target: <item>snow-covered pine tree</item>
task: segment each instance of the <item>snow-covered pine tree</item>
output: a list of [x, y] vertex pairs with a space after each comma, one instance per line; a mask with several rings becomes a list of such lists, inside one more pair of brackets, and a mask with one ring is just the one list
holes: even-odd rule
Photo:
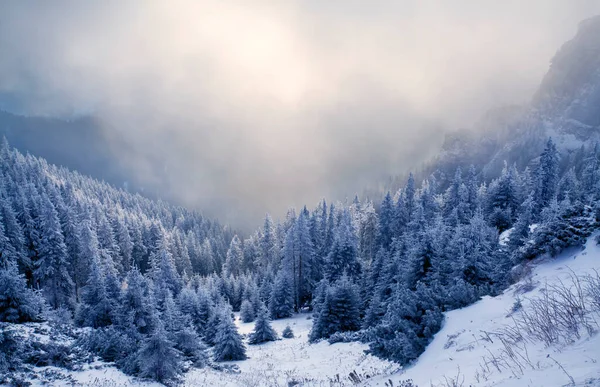
[[[27, 287], [26, 281], [23, 275], [18, 272], [17, 264], [15, 259], [9, 257], [0, 246], [0, 322], [20, 323], [30, 321], [38, 321], [41, 317], [44, 305], [44, 300], [38, 293]], [[0, 242], [2, 239], [2, 225], [0, 222]]]
[[145, 277], [134, 267], [127, 275], [125, 281], [126, 285], [122, 295], [116, 315], [118, 325], [126, 329], [133, 328], [141, 334], [149, 334], [154, 328], [158, 322], [158, 318], [154, 301], [152, 295], [152, 290]]
[[337, 227], [333, 245], [329, 254], [326, 259], [325, 274], [326, 278], [331, 282], [335, 281], [345, 273], [352, 278], [358, 278], [361, 272], [361, 268], [358, 259], [357, 239], [352, 225], [349, 211], [344, 211], [341, 217], [340, 223]]
[[197, 333], [202, 333], [202, 326], [205, 322], [201, 313], [201, 308], [198, 295], [189, 285], [184, 287], [180, 293], [177, 298], [177, 305], [180, 311], [185, 315], [189, 317], [191, 322]]
[[384, 248], [388, 249], [392, 241], [394, 228], [395, 218], [395, 211], [392, 197], [390, 192], [387, 192], [381, 204], [379, 215], [379, 245]]
[[239, 276], [241, 273], [241, 266], [244, 258], [243, 253], [241, 241], [236, 234], [231, 241], [224, 266], [223, 267], [223, 273], [226, 278], [232, 275], [235, 276]]
[[40, 221], [41, 225], [40, 244], [38, 253], [40, 258], [36, 263], [35, 276], [37, 282], [51, 307], [56, 308], [63, 306], [68, 308], [72, 308], [74, 303], [74, 284], [68, 272], [68, 257], [67, 248], [65, 244], [57, 212], [47, 195], [42, 195], [41, 202], [41, 214]]
[[154, 331], [144, 341], [137, 355], [137, 361], [140, 371], [140, 376], [153, 379], [163, 383], [178, 378], [182, 371], [181, 366], [181, 353], [175, 348], [175, 344], [169, 340], [168, 336], [163, 324], [159, 320]]
[[359, 222], [358, 235], [359, 257], [362, 263], [370, 265], [375, 258], [379, 228], [379, 219], [371, 201], [368, 201], [363, 207]]
[[530, 227], [532, 226], [534, 209], [535, 204], [533, 191], [522, 204], [520, 214], [509, 236], [509, 244], [513, 249], [522, 246], [526, 241], [530, 233]]
[[309, 340], [313, 342], [323, 338], [327, 338], [337, 332], [356, 331], [360, 329], [360, 301], [358, 295], [358, 290], [348, 277], [344, 276], [329, 287], [325, 296], [323, 304], [319, 308], [318, 315], [309, 335]]
[[287, 325], [282, 332], [282, 337], [287, 339], [294, 338], [294, 334], [293, 331], [289, 325]]
[[269, 310], [271, 318], [278, 319], [290, 317], [293, 313], [294, 305], [294, 301], [291, 276], [286, 270], [282, 269], [278, 274], [273, 287], [269, 302]]
[[247, 323], [254, 321], [255, 317], [255, 313], [253, 304], [248, 300], [244, 300], [241, 305], [240, 312], [240, 316], [242, 320], [242, 322]]
[[556, 146], [550, 137], [544, 150], [540, 156], [538, 168], [537, 167], [535, 178], [535, 192], [536, 208], [537, 214], [540, 214], [543, 209], [550, 204], [556, 193], [558, 182], [559, 155]]
[[250, 335], [248, 341], [249, 344], [254, 345], [277, 340], [277, 334], [272, 327], [268, 316], [268, 312], [265, 306], [262, 306], [259, 311], [256, 319], [255, 326], [253, 331]]
[[4, 246], [0, 246], [0, 248], [5, 254], [9, 254], [13, 256], [18, 266], [24, 267], [28, 264], [28, 260], [24, 235], [22, 227], [18, 221], [14, 210], [8, 198], [4, 197], [3, 194], [9, 195], [5, 187], [1, 181], [0, 184], [0, 224], [4, 223], [4, 232], [6, 239]]
[[213, 350], [215, 361], [229, 361], [244, 360], [247, 358], [246, 353], [246, 349], [241, 337], [232, 319], [231, 319], [229, 310], [225, 308], [218, 312], [220, 315], [219, 322], [215, 339], [215, 344]]
[[175, 267], [172, 255], [165, 246], [163, 246], [150, 256], [150, 269], [149, 274], [154, 286], [154, 294], [159, 306], [161, 306], [166, 296], [166, 291], [170, 291], [173, 295], [177, 296], [182, 288], [182, 281]]

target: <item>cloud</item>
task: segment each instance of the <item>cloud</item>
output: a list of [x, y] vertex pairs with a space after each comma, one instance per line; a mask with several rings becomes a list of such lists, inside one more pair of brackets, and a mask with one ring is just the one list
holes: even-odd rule
[[145, 185], [167, 197], [239, 225], [256, 224], [267, 210], [280, 216], [288, 205], [314, 204], [322, 197], [341, 198], [389, 176], [418, 166], [436, 151], [446, 129], [473, 123], [486, 109], [501, 104], [527, 102], [543, 75], [555, 50], [575, 33], [579, 21], [600, 11], [597, 1], [544, 0], [491, 2], [460, 0], [449, 2], [408, 0], [367, 2], [356, 0], [322, 2], [315, 0], [276, 2], [261, 0], [233, 2], [180, 0], [166, 2], [109, 0], [102, 2], [51, 2], [40, 1], [2, 2], [0, 9], [0, 91], [20, 100], [24, 109], [31, 114], [65, 115], [92, 111], [102, 118], [117, 155]]

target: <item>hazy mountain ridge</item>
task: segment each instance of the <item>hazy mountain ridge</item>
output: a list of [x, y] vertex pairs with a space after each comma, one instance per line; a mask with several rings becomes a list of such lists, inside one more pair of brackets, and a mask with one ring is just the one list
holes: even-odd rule
[[521, 168], [530, 164], [543, 148], [548, 137], [552, 137], [560, 151], [569, 152], [580, 148], [584, 143], [598, 141], [600, 137], [600, 59], [600, 15], [581, 21], [576, 36], [561, 47], [552, 59], [550, 68], [528, 106], [520, 107], [508, 107], [492, 110], [470, 129], [456, 131], [447, 136], [439, 156], [434, 159], [429, 170], [454, 168], [458, 166], [466, 167], [470, 164], [481, 165], [485, 178], [493, 178], [499, 174], [505, 160], [510, 163], [515, 162]]

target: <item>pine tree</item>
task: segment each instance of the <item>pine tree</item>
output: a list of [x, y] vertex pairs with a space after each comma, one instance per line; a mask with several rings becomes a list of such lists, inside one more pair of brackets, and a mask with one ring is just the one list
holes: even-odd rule
[[182, 287], [182, 281], [175, 267], [171, 253], [164, 246], [159, 248], [156, 252], [151, 255], [150, 260], [150, 278], [152, 279], [154, 287], [154, 295], [160, 307], [164, 301], [166, 295], [166, 291], [170, 291], [173, 295], [178, 295]]
[[556, 193], [558, 181], [558, 170], [559, 156], [556, 147], [551, 138], [550, 138], [547, 143], [545, 148], [540, 157], [539, 164], [536, 173], [535, 191], [536, 203], [536, 210], [539, 215], [543, 208], [549, 205]]
[[238, 332], [236, 327], [227, 310], [221, 310], [219, 313], [221, 314], [219, 324], [217, 328], [217, 333], [215, 338], [214, 355], [214, 360], [218, 362], [223, 361], [229, 361], [244, 360], [247, 358], [246, 353], [246, 349]]
[[384, 198], [380, 208], [379, 223], [379, 243], [383, 248], [388, 249], [392, 241], [393, 235], [395, 213], [394, 209], [393, 202], [390, 192], [388, 192]]
[[444, 197], [444, 201], [443, 212], [446, 217], [450, 216], [451, 212], [459, 207], [461, 202], [460, 188], [462, 184], [462, 172], [460, 167], [457, 168], [453, 179], [450, 185], [446, 191]]
[[212, 346], [216, 345], [216, 338], [218, 333], [221, 320], [224, 315], [219, 309], [223, 306], [216, 306], [209, 316], [203, 334], [204, 341], [209, 345]]
[[309, 340], [312, 342], [322, 338], [327, 338], [337, 332], [356, 331], [360, 329], [360, 317], [358, 291], [346, 276], [344, 276], [330, 287], [327, 291], [323, 304], [319, 308], [317, 317], [309, 336]]
[[403, 192], [403, 196], [404, 206], [406, 213], [406, 223], [410, 223], [412, 220], [416, 205], [416, 199], [415, 192], [416, 194], [415, 186], [415, 182], [414, 177], [412, 173], [410, 173], [405, 188]]
[[358, 254], [357, 243], [357, 239], [352, 226], [349, 211], [344, 211], [340, 223], [336, 229], [334, 243], [329, 254], [326, 259], [325, 276], [331, 282], [336, 280], [344, 273], [353, 278], [358, 278], [361, 272], [361, 268], [357, 258]]
[[501, 232], [511, 227], [520, 202], [518, 183], [515, 174], [514, 169], [508, 167], [506, 161], [500, 177], [492, 182], [488, 188], [487, 194], [488, 196], [488, 212], [491, 214], [490, 219], [490, 224], [498, 228]]
[[294, 301], [294, 310], [298, 311], [303, 304], [310, 301], [310, 297], [312, 290], [312, 283], [311, 272], [314, 256], [314, 250], [308, 224], [308, 217], [303, 210], [288, 231], [286, 237], [283, 251], [282, 268], [285, 271], [291, 276]]
[[127, 226], [122, 218], [118, 217], [116, 221], [116, 239], [119, 249], [121, 257], [121, 264], [118, 266], [122, 267], [123, 273], [125, 273], [132, 269], [133, 261], [133, 254], [134, 244], [129, 233]]
[[534, 196], [533, 191], [524, 202], [521, 206], [521, 210], [517, 221], [514, 226], [509, 239], [509, 244], [514, 248], [521, 246], [525, 243], [529, 235], [530, 231], [530, 227], [533, 222], [533, 214], [535, 202], [534, 201]]
[[405, 272], [404, 278], [406, 286], [411, 289], [415, 288], [418, 282], [423, 281], [428, 277], [433, 269], [432, 266], [436, 259], [436, 248], [433, 237], [431, 234], [431, 228], [423, 231], [416, 233], [417, 238], [414, 239], [412, 248], [409, 253], [407, 265]]
[[227, 257], [223, 269], [225, 277], [234, 276], [239, 276], [241, 273], [241, 267], [243, 260], [243, 253], [240, 239], [236, 234], [231, 241], [229, 249], [227, 252]]
[[82, 290], [82, 303], [77, 314], [77, 320], [83, 326], [87, 326], [95, 328], [104, 327], [113, 323], [114, 319], [114, 310], [116, 307], [111, 300], [107, 291], [106, 278], [100, 262], [98, 256], [92, 257], [90, 272], [86, 286]]
[[184, 315], [189, 317], [191, 322], [197, 333], [201, 333], [203, 328], [202, 326], [207, 322], [202, 314], [202, 307], [201, 307], [198, 295], [190, 286], [186, 286], [180, 293], [177, 298], [177, 304], [179, 309]]
[[262, 306], [258, 314], [253, 332], [250, 334], [248, 342], [249, 344], [254, 345], [277, 340], [277, 334], [271, 326], [266, 308], [267, 307]]
[[574, 168], [570, 168], [564, 175], [560, 180], [558, 186], [558, 191], [557, 200], [561, 201], [568, 197], [572, 201], [582, 200], [582, 195], [581, 186], [575, 172]]
[[182, 371], [181, 366], [181, 353], [175, 347], [174, 343], [168, 339], [166, 330], [161, 322], [159, 321], [153, 333], [145, 339], [137, 355], [137, 362], [140, 369], [140, 376], [153, 379], [163, 383], [178, 378]]
[[[5, 254], [11, 254], [15, 259], [18, 265], [22, 267], [26, 266], [28, 263], [25, 240], [23, 230], [16, 217], [16, 214], [9, 200], [0, 194], [0, 224], [4, 223], [4, 233], [6, 237], [6, 244], [0, 247]], [[0, 181], [0, 192], [5, 190]]]
[[469, 211], [467, 215], [469, 218], [472, 217], [476, 209], [479, 205], [478, 190], [479, 186], [478, 182], [477, 173], [474, 165], [472, 163], [469, 168], [468, 175], [465, 183], [467, 191], [466, 203], [468, 207]]
[[[8, 257], [4, 251], [0, 251], [0, 322], [20, 323], [30, 321], [39, 321], [44, 307], [44, 302], [42, 297], [31, 289], [27, 287], [26, 281], [23, 275], [19, 274], [16, 261]], [[2, 238], [2, 225], [0, 222], [0, 241]]]
[[278, 319], [290, 317], [293, 313], [294, 305], [294, 300], [292, 288], [293, 284], [289, 273], [287, 273], [282, 269], [277, 276], [269, 302], [269, 309], [271, 318]]
[[288, 325], [287, 325], [282, 332], [282, 337], [287, 339], [294, 338], [294, 334], [290, 326]]
[[242, 320], [244, 323], [248, 323], [254, 321], [255, 317], [255, 312], [253, 304], [248, 300], [244, 300], [241, 305], [240, 310], [240, 316]]
[[336, 216], [337, 210], [332, 202], [329, 207], [329, 211], [326, 224], [325, 240], [323, 248], [323, 256], [330, 251], [331, 247], [332, 247], [335, 233], [336, 220]]
[[137, 268], [133, 268], [127, 275], [125, 281], [126, 285], [121, 298], [117, 312], [117, 321], [120, 326], [125, 327], [133, 326], [140, 334], [147, 334], [151, 332], [159, 321], [157, 316], [150, 286], [147, 281], [142, 275]]
[[364, 264], [370, 264], [375, 258], [377, 244], [377, 240], [379, 231], [378, 226], [379, 221], [371, 200], [364, 207], [360, 219], [358, 232], [359, 242], [358, 241], [359, 249], [359, 257]]
[[67, 268], [68, 264], [67, 250], [62, 233], [58, 216], [53, 204], [46, 195], [42, 195], [41, 229], [39, 253], [39, 259], [36, 263], [35, 275], [49, 304], [55, 309], [61, 306], [69, 307], [73, 307], [74, 285]]

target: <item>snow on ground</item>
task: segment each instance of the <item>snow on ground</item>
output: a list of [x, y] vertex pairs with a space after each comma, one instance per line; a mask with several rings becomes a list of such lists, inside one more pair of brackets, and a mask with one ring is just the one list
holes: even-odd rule
[[[309, 314], [298, 314], [291, 318], [272, 321], [272, 326], [280, 334], [288, 323], [296, 336], [292, 339], [286, 339], [254, 346], [247, 345], [248, 360], [225, 363], [238, 365], [240, 373], [221, 372], [210, 369], [191, 370], [186, 376], [186, 386], [287, 386], [294, 382], [299, 382], [304, 386], [330, 386], [334, 380], [339, 386], [355, 384], [348, 377], [354, 371], [360, 379], [396, 372], [400, 366], [363, 353], [369, 346], [358, 343], [338, 343], [331, 345], [325, 341], [314, 344], [308, 344], [308, 334], [311, 328], [312, 322]], [[254, 323], [241, 323], [239, 318], [235, 320], [240, 333], [248, 334], [253, 331]]]
[[[511, 310], [518, 298], [522, 299], [523, 308], [528, 308], [528, 300], [541, 296], [542, 287], [562, 281], [568, 286], [572, 273], [579, 275], [594, 274], [594, 270], [600, 270], [600, 248], [593, 237], [588, 239], [584, 250], [567, 251], [555, 258], [547, 258], [539, 262], [533, 267], [531, 280], [525, 280], [512, 286], [498, 297], [486, 297], [471, 306], [446, 313], [444, 326], [414, 365], [395, 375], [375, 378], [364, 385], [369, 386], [384, 386], [389, 379], [398, 387], [400, 381], [412, 379], [416, 386], [438, 386], [563, 386], [567, 385], [588, 386], [600, 386], [600, 334], [584, 335], [572, 344], [547, 346], [537, 341], [519, 344], [514, 350], [516, 361], [507, 360], [505, 347], [494, 335], [490, 336], [492, 343], [488, 339], [488, 333], [500, 331], [503, 327], [512, 325]], [[530, 285], [535, 286], [533, 290], [523, 293]], [[600, 323], [600, 316], [596, 315], [596, 321]]]
[[[128, 387], [132, 386], [155, 387], [159, 387], [163, 386], [162, 384], [126, 375], [115, 367], [107, 364], [101, 361], [97, 361], [85, 366], [83, 370], [72, 372], [56, 367], [38, 367], [36, 370], [37, 373], [45, 376], [46, 373], [55, 373], [63, 376], [55, 378], [49, 377], [42, 378], [46, 380], [30, 380], [33, 386], [49, 386], [47, 385], [66, 387], [79, 386], [102, 387]], [[52, 382], [47, 382], [49, 378]]]
[[[288, 323], [296, 337], [256, 346], [247, 346], [248, 360], [220, 364], [225, 366], [223, 371], [208, 368], [191, 370], [184, 377], [185, 386], [289, 386], [298, 384], [304, 386], [399, 386], [401, 381], [411, 379], [419, 387], [478, 386], [522, 387], [529, 386], [600, 386], [600, 334], [582, 334], [581, 338], [570, 344], [555, 344], [549, 347], [532, 339], [513, 348], [516, 361], [507, 360], [506, 349], [495, 334], [513, 323], [511, 311], [519, 298], [526, 311], [530, 299], [540, 297], [543, 287], [561, 282], [569, 284], [572, 273], [582, 276], [600, 269], [600, 248], [593, 237], [588, 240], [584, 250], [568, 251], [555, 258], [541, 259], [531, 265], [531, 275], [511, 287], [498, 297], [487, 297], [468, 307], [446, 313], [444, 326], [415, 364], [403, 370], [398, 365], [364, 354], [367, 345], [356, 343], [339, 343], [331, 345], [325, 341], [314, 344], [307, 343], [312, 321], [309, 314], [299, 314], [289, 319], [272, 321], [272, 325], [280, 335]], [[40, 372], [58, 372], [70, 376], [70, 380], [57, 381], [55, 385], [79, 385], [103, 387], [132, 386], [157, 386], [157, 384], [126, 376], [114, 367], [100, 361], [85, 366], [83, 371], [71, 372], [51, 367], [39, 368]], [[235, 321], [241, 334], [246, 335], [252, 331], [254, 323], [241, 323], [238, 316]], [[23, 326], [33, 334], [44, 336], [45, 325]], [[357, 376], [354, 381], [348, 376], [354, 372]], [[596, 321], [600, 324], [600, 316], [596, 315]]]

